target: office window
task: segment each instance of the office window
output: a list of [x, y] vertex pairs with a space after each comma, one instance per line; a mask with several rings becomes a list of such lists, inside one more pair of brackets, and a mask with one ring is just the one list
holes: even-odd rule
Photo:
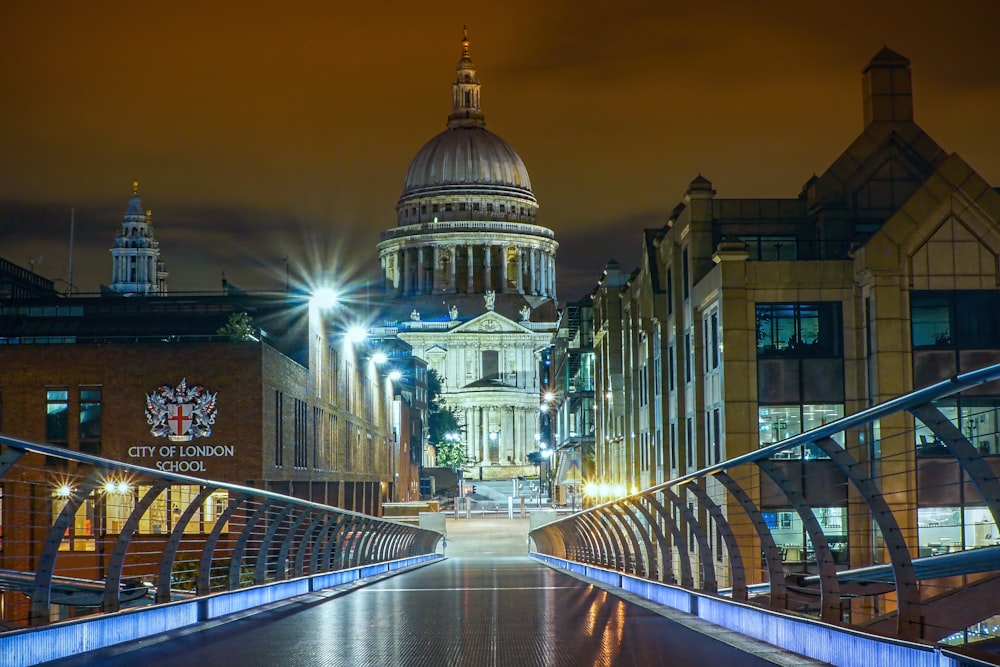
[[692, 360], [691, 337], [690, 332], [686, 332], [684, 336], [684, 372], [685, 382], [687, 383], [691, 382], [693, 377], [692, 365]]
[[739, 236], [746, 245], [750, 260], [763, 261], [792, 260], [797, 259], [797, 239], [793, 236]]
[[720, 355], [719, 338], [718, 311], [713, 311], [710, 318], [710, 331], [711, 351], [710, 358], [711, 364], [710, 366], [713, 370], [718, 368]]
[[[837, 420], [844, 416], [844, 406], [840, 404], [820, 404], [816, 405], [772, 405], [758, 407], [759, 444], [762, 448]], [[772, 457], [778, 459], [809, 459], [826, 458], [825, 454], [818, 448], [811, 444], [804, 448], [798, 447], [780, 452]], [[832, 436], [835, 442], [843, 446], [843, 431]]]
[[695, 438], [692, 418], [687, 418], [686, 423], [687, 455], [686, 467], [689, 469], [693, 469], [695, 465], [694, 452]]
[[668, 368], [668, 385], [669, 391], [674, 391], [676, 386], [675, 379], [674, 345], [669, 345], [668, 348], [667, 358]]
[[102, 433], [102, 387], [88, 387], [84, 386], [79, 388], [79, 434], [80, 450], [92, 454], [98, 454], [100, 450]]
[[763, 357], [798, 357], [825, 358], [842, 356], [841, 306], [839, 302], [820, 302], [816, 303], [757, 303], [756, 308], [757, 355]]
[[670, 460], [668, 464], [670, 468], [678, 468], [677, 430], [677, 423], [671, 423], [670, 426], [669, 436], [670, 440]]
[[[59, 551], [94, 551], [96, 546], [95, 539], [95, 495], [93, 491], [80, 505], [70, 522], [65, 534], [59, 546]], [[51, 518], [51, 523], [55, 523], [68, 503], [71, 491], [61, 487], [52, 491]]]
[[46, 392], [46, 439], [49, 443], [63, 445], [67, 445], [68, 429], [68, 398], [69, 392], [67, 388], [49, 388]]
[[714, 408], [712, 415], [712, 436], [714, 461], [717, 463], [721, 462], [722, 458], [721, 449], [721, 416], [720, 409]]
[[293, 399], [293, 435], [294, 439], [293, 446], [293, 455], [294, 459], [293, 466], [296, 468], [304, 468], [308, 467], [308, 407], [305, 401], [298, 399]]
[[279, 391], [275, 390], [274, 395], [274, 401], [275, 417], [274, 422], [275, 426], [274, 439], [274, 452], [275, 466], [280, 468], [283, 464], [283, 394]]
[[[982, 456], [995, 456], [1000, 454], [1000, 399], [992, 398], [971, 398], [962, 397], [958, 399], [950, 398], [937, 401], [936, 405], [944, 417], [951, 421]], [[931, 430], [919, 420], [916, 420], [914, 432], [917, 456], [926, 457], [942, 456], [951, 458], [951, 454], [945, 446]]]
[[1000, 292], [993, 290], [968, 290], [964, 291], [917, 291], [910, 294], [912, 339], [914, 348], [932, 348], [990, 349], [1000, 347]]

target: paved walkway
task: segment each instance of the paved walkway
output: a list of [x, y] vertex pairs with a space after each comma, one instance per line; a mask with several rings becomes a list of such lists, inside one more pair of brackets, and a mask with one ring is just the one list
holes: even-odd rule
[[481, 518], [475, 517], [468, 519], [447, 519], [446, 524], [447, 546], [445, 554], [450, 558], [465, 557], [524, 557], [528, 552], [528, 540], [529, 519]]
[[[49, 665], [125, 667], [211, 666], [268, 667], [368, 667], [513, 667], [705, 665], [747, 666], [817, 664], [725, 631], [689, 616], [620, 598], [592, 584], [549, 568], [526, 557], [453, 557], [346, 593], [330, 591], [301, 597], [256, 614], [140, 642], [128, 648], [83, 655]], [[449, 528], [456, 549], [467, 548], [465, 527]], [[506, 544], [512, 535], [495, 530], [485, 544]]]

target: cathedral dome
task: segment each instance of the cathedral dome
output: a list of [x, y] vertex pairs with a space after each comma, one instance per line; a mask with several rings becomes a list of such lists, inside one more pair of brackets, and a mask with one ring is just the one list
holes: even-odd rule
[[463, 48], [452, 87], [452, 108], [447, 129], [435, 136], [420, 149], [409, 166], [397, 206], [398, 224], [402, 226], [417, 224], [466, 220], [490, 220], [534, 223], [538, 205], [532, 191], [527, 169], [517, 152], [499, 136], [487, 130], [480, 104], [481, 88], [469, 51], [469, 42], [466, 34], [462, 41]]
[[433, 190], [444, 194], [452, 191], [473, 188], [480, 192], [484, 190], [496, 190], [497, 194], [513, 191], [520, 195], [534, 199], [527, 170], [520, 156], [499, 136], [479, 126], [460, 126], [447, 129], [430, 140], [417, 154], [409, 166], [404, 183], [402, 198], [430, 194]]

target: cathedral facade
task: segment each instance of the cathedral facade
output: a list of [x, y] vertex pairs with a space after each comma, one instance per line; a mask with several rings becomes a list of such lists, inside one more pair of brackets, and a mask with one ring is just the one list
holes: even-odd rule
[[482, 479], [501, 478], [536, 471], [526, 457], [539, 447], [539, 414], [543, 351], [549, 347], [557, 325], [555, 253], [558, 246], [553, 231], [536, 223], [538, 207], [523, 160], [504, 140], [486, 129], [480, 102], [481, 88], [465, 35], [452, 89], [452, 107], [445, 130], [421, 147], [409, 166], [397, 207], [397, 226], [382, 233], [378, 249], [387, 306], [386, 328], [405, 342], [441, 376], [443, 399], [456, 412], [469, 459]]

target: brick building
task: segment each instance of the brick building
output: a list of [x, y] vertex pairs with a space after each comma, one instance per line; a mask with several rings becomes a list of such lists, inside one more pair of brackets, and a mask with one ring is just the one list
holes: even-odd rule
[[[377, 515], [383, 500], [409, 500], [410, 480], [400, 491], [396, 479], [415, 480], [409, 457], [401, 458], [400, 429], [392, 423], [397, 390], [388, 376], [391, 367], [370, 362], [367, 347], [349, 343], [337, 333], [336, 316], [318, 312], [302, 295], [237, 295], [212, 296], [35, 298], [6, 301], [0, 308], [0, 411], [0, 432], [147, 467], [242, 484]], [[198, 415], [197, 400], [186, 401], [194, 407], [178, 411], [163, 395], [182, 391], [212, 397], [211, 414]], [[251, 329], [243, 335], [216, 333], [234, 316], [246, 312]]]

